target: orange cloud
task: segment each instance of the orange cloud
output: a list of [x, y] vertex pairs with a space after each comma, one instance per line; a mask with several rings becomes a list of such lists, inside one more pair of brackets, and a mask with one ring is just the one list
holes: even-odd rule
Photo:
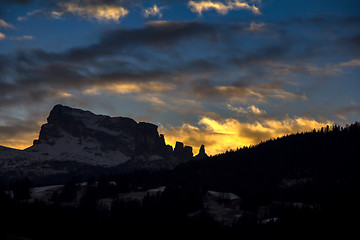
[[91, 88], [84, 90], [83, 93], [87, 95], [98, 95], [102, 93], [100, 92], [105, 92], [113, 94], [124, 94], [150, 92], [159, 92], [168, 91], [174, 89], [174, 86], [172, 85], [167, 84], [158, 82], [150, 81], [151, 82], [135, 83], [118, 83], [108, 84], [100, 86], [95, 86]]
[[228, 99], [232, 101], [241, 102], [246, 102], [250, 100], [261, 102], [267, 102], [268, 99], [292, 99], [307, 100], [306, 94], [297, 94], [283, 90], [281, 87], [275, 84], [267, 83], [259, 83], [252, 86], [225, 86], [207, 87], [201, 86], [195, 89], [195, 92], [199, 95], [203, 97], [212, 96], [220, 96]]
[[250, 106], [246, 108], [240, 107], [234, 107], [229, 104], [227, 106], [229, 110], [242, 114], [246, 114], [253, 113], [251, 114], [259, 115], [266, 114], [266, 111], [262, 110], [257, 107], [253, 105]]
[[165, 7], [158, 7], [156, 4], [151, 8], [144, 9], [144, 17], [148, 18], [149, 17], [156, 17], [156, 16], [160, 18], [162, 18], [162, 14], [161, 10]]
[[96, 5], [80, 6], [76, 4], [72, 3], [60, 3], [59, 5], [62, 9], [65, 12], [70, 13], [86, 18], [94, 18], [100, 21], [113, 21], [117, 22], [121, 18], [125, 17], [129, 12], [128, 10], [120, 6], [106, 5]]
[[291, 118], [286, 118], [282, 120], [265, 120], [253, 122], [242, 122], [233, 118], [229, 118], [220, 120], [216, 120], [209, 117], [201, 117], [201, 118], [197, 125], [185, 124], [178, 127], [168, 127], [160, 126], [159, 131], [165, 135], [166, 142], [174, 146], [176, 141], [182, 141], [183, 143], [194, 147], [194, 153], [196, 154], [201, 144], [205, 144], [207, 153], [212, 155], [224, 152], [227, 150], [239, 148], [245, 146], [254, 145], [262, 141], [280, 137], [287, 134], [309, 131], [320, 128], [327, 125], [332, 125], [331, 121], [323, 122], [319, 122], [315, 120], [301, 117]]
[[14, 28], [14, 26], [13, 25], [8, 23], [1, 19], [0, 20], [0, 28]]
[[[37, 138], [39, 135], [39, 131], [40, 127], [46, 122], [40, 121], [36, 121], [35, 123], [31, 122], [26, 126], [21, 126], [21, 124], [11, 124], [11, 123], [3, 125], [0, 122], [0, 129], [2, 130], [2, 134], [0, 134], [0, 145], [3, 146], [22, 150], [29, 147], [33, 145], [33, 140]], [[13, 122], [17, 122], [15, 119]]]
[[23, 41], [30, 41], [36, 39], [32, 36], [28, 35], [23, 35], [25, 36], [17, 37], [16, 36], [16, 40], [20, 42]]
[[239, 0], [229, 0], [225, 2], [227, 3], [207, 0], [209, 1], [202, 1], [198, 2], [192, 1], [189, 2], [188, 5], [191, 9], [192, 12], [197, 12], [201, 16], [203, 11], [208, 11], [212, 9], [216, 10], [218, 13], [223, 15], [227, 14], [229, 10], [234, 10], [245, 9], [250, 10], [255, 14], [261, 14], [260, 10], [255, 5], [251, 5], [246, 2]]
[[265, 28], [265, 23], [262, 22], [258, 23], [252, 21], [249, 26], [248, 30], [250, 31], [248, 32], [263, 32], [265, 31], [264, 26]]
[[342, 67], [360, 67], [360, 59], [353, 59], [353, 60], [346, 62], [345, 62], [338, 64]]
[[[182, 141], [184, 144], [192, 146], [194, 154], [198, 154], [199, 148], [203, 143], [206, 147], [206, 152], [211, 155], [222, 153], [228, 150], [256, 144], [262, 141], [279, 137], [288, 134], [309, 131], [333, 124], [331, 121], [320, 122], [312, 119], [301, 117], [290, 118], [288, 117], [281, 120], [266, 119], [253, 122], [243, 122], [233, 118], [215, 119], [211, 117], [204, 116], [194, 125], [186, 123], [181, 126], [174, 126], [166, 127], [162, 125], [159, 126], [159, 132], [165, 135], [166, 143], [175, 146], [176, 141]], [[38, 136], [38, 132], [43, 122], [38, 122], [36, 126], [20, 131], [15, 134], [5, 135], [0, 139], [1, 145], [18, 149], [23, 149], [32, 145], [32, 141]]]

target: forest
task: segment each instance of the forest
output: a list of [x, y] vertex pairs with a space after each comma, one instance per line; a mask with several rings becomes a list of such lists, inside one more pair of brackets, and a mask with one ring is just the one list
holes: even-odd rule
[[[89, 177], [78, 174], [65, 182], [45, 200], [32, 199], [31, 194], [35, 186], [29, 179], [20, 179], [7, 186], [3, 186], [0, 195], [0, 210], [2, 223], [0, 234], [1, 239], [16, 239], [21, 236], [27, 239], [83, 239], [87, 238], [108, 239], [119, 239], [129, 235], [133, 237], [153, 237], [161, 238], [199, 236], [204, 237], [236, 237], [246, 239], [266, 239], [273, 236], [279, 239], [293, 239], [335, 237], [345, 238], [355, 234], [359, 223], [360, 179], [360, 123], [356, 123], [342, 127], [336, 125], [309, 132], [298, 133], [260, 143], [257, 145], [229, 151], [218, 155], [180, 165], [173, 170], [153, 171], [138, 171], [126, 173], [112, 173]], [[232, 193], [236, 198], [231, 199], [221, 195], [210, 195], [214, 192], [219, 193]]]

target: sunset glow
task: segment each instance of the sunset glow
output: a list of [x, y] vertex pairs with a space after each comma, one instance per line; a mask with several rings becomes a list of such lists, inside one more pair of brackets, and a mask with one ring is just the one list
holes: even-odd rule
[[91, 111], [97, 114], [130, 117], [138, 121], [150, 122], [159, 126], [159, 132], [165, 135], [166, 142], [174, 146], [177, 140], [193, 147], [195, 155], [202, 143], [209, 154], [215, 154], [298, 132], [310, 131], [334, 124], [344, 125], [360, 120], [360, 78], [360, 5], [358, 0], [340, 1], [320, 1], [202, 0], [172, 1], [110, 0], [81, 0], [41, 1], [5, 0], [0, 2], [0, 145], [21, 149], [31, 146], [53, 106], [59, 104]]

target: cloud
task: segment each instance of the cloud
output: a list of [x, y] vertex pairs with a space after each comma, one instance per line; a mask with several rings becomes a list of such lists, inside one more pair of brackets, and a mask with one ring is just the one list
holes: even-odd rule
[[248, 29], [249, 32], [257, 33], [258, 32], [263, 32], [265, 31], [264, 26], [265, 28], [265, 23], [262, 22], [258, 23], [252, 21], [250, 24], [249, 28]]
[[332, 125], [331, 121], [321, 122], [311, 119], [299, 117], [291, 118], [285, 118], [281, 120], [274, 120], [270, 119], [252, 122], [243, 122], [233, 118], [225, 118], [220, 120], [216, 120], [210, 117], [202, 116], [197, 125], [185, 124], [179, 127], [168, 127], [160, 126], [159, 131], [165, 135], [166, 142], [174, 145], [176, 141], [181, 141], [188, 145], [195, 146], [194, 150], [197, 151], [201, 144], [205, 144], [207, 153], [212, 155], [232, 149], [240, 148], [244, 146], [254, 145], [267, 140], [298, 132], [310, 131], [314, 129], [319, 129], [327, 125]]
[[192, 90], [198, 97], [205, 98], [221, 98], [226, 99], [230, 101], [237, 102], [242, 102], [242, 103], [255, 101], [256, 102], [266, 102], [271, 99], [296, 100], [302, 100], [304, 101], [308, 99], [305, 94], [299, 94], [290, 92], [283, 89], [283, 84], [277, 83], [250, 83], [247, 85], [229, 85], [215, 86], [207, 82], [200, 83], [202, 84], [194, 86]]
[[146, 9], [144, 9], [143, 13], [144, 17], [148, 18], [151, 17], [157, 17], [162, 18], [163, 15], [161, 11], [164, 7], [159, 7], [155, 4], [154, 6]]
[[113, 83], [102, 85], [95, 86], [91, 88], [84, 90], [83, 93], [89, 95], [98, 95], [102, 93], [100, 92], [107, 92], [111, 94], [125, 94], [136, 93], [157, 92], [155, 93], [161, 92], [165, 92], [171, 90], [172, 90], [176, 87], [174, 86], [169, 84], [158, 82], [148, 81], [150, 82], [131, 82]]
[[222, 2], [207, 0], [209, 1], [198, 1], [200, 2], [193, 1], [189, 1], [188, 5], [190, 8], [192, 12], [196, 12], [201, 16], [203, 11], [208, 11], [213, 9], [217, 11], [218, 13], [223, 15], [227, 14], [230, 10], [238, 10], [242, 9], [251, 10], [255, 15], [261, 14], [259, 8], [254, 5], [251, 6], [250, 4], [244, 1], [238, 0], [228, 0], [224, 3]]
[[360, 67], [360, 59], [353, 59], [353, 60], [346, 62], [340, 63], [339, 66], [344, 67]]
[[360, 34], [354, 34], [354, 35], [347, 37], [339, 37], [337, 40], [337, 44], [338, 48], [349, 55], [358, 57], [360, 53]]
[[6, 37], [6, 35], [0, 32], [0, 41], [5, 39]]
[[38, 9], [31, 11], [26, 14], [26, 16], [19, 16], [17, 19], [19, 22], [28, 20], [29, 17], [38, 16], [42, 16], [48, 18], [57, 19], [61, 19], [61, 18], [64, 14], [64, 12], [56, 11], [54, 10], [48, 11], [41, 9]]
[[[224, 37], [232, 33], [233, 29], [226, 26], [219, 30], [216, 25], [194, 21], [186, 22], [152, 21], [137, 29], [127, 29], [121, 28], [105, 31], [100, 37], [99, 42], [83, 47], [72, 48], [61, 52], [50, 52], [39, 49], [18, 50], [14, 56], [5, 60], [2, 66], [4, 70], [3, 76], [14, 83], [14, 87], [19, 85], [35, 91], [23, 92], [33, 101], [41, 101], [47, 98], [50, 89], [57, 89], [67, 92], [74, 90], [87, 96], [103, 96], [126, 95], [134, 100], [160, 104], [170, 102], [167, 106], [176, 105], [176, 101], [183, 99], [199, 102], [206, 100], [210, 102], [216, 101], [226, 106], [227, 102], [252, 104], [268, 102], [273, 99], [282, 100], [307, 100], [305, 92], [289, 90], [286, 83], [274, 82], [270, 73], [265, 72], [263, 62], [269, 62], [282, 57], [282, 53], [288, 50], [284, 48], [273, 48], [260, 49], [261, 54], [251, 52], [243, 54], [238, 62], [229, 60], [232, 56], [232, 52], [224, 52], [222, 48], [217, 45]], [[189, 44], [193, 45], [198, 43], [202, 46], [206, 44], [213, 57], [204, 56], [189, 58], [183, 52], [183, 47]], [[8, 96], [1, 104], [11, 104], [7, 99], [11, 99], [14, 103], [19, 96], [15, 87], [7, 92]], [[247, 80], [244, 81], [238, 78], [237, 74]], [[40, 91], [35, 99], [36, 90]]]
[[51, 54], [37, 49], [34, 53], [41, 58], [46, 58], [47, 61], [54, 59], [58, 59], [75, 62], [80, 61], [89, 61], [99, 57], [107, 57], [119, 54], [124, 50], [128, 51], [132, 48], [134, 50], [144, 48], [167, 48], [172, 47], [183, 40], [187, 40], [188, 41], [194, 38], [207, 40], [215, 38], [215, 27], [206, 23], [202, 23], [194, 21], [188, 22], [155, 21], [154, 21], [150, 21], [143, 28], [135, 29], [118, 29], [106, 31], [102, 34], [98, 43], [84, 47], [72, 48], [60, 54]]
[[298, 73], [305, 74], [310, 76], [319, 77], [327, 77], [336, 75], [342, 71], [335, 65], [330, 64], [324, 67], [319, 67], [313, 64], [305, 63], [301, 64], [303, 65], [297, 64], [289, 64], [274, 62], [270, 62], [266, 64], [271, 67], [273, 69], [273, 73], [277, 74], [278, 75], [284, 75], [284, 76]]
[[31, 41], [35, 39], [33, 36], [27, 35], [23, 35], [25, 36], [17, 37], [15, 39], [20, 42], [23, 41]]
[[51, 18], [58, 19], [60, 19], [63, 15], [65, 13], [56, 11], [51, 11], [50, 14]]
[[14, 28], [14, 26], [13, 25], [8, 23], [1, 19], [0, 20], [0, 28]]
[[129, 12], [128, 10], [120, 6], [114, 5], [105, 5], [107, 4], [99, 5], [87, 5], [81, 6], [75, 3], [67, 2], [69, 3], [59, 3], [60, 9], [66, 13], [69, 13], [80, 16], [80, 17], [92, 19], [93, 18], [98, 19], [96, 20], [106, 22], [111, 21], [118, 22], [120, 19], [125, 17]]
[[[271, 29], [275, 25], [268, 23], [262, 27], [268, 30], [254, 34], [250, 31], [251, 22], [218, 24], [195, 21], [176, 22], [172, 21], [152, 21], [139, 28], [115, 28], [103, 30], [96, 43], [85, 46], [70, 48], [63, 51], [48, 51], [38, 48], [21, 48], [10, 54], [0, 54], [0, 109], [16, 109], [20, 106], [26, 104], [33, 106], [31, 111], [41, 104], [47, 105], [41, 109], [47, 114], [53, 103], [65, 101], [73, 106], [92, 109], [102, 103], [105, 114], [111, 113], [138, 116], [147, 115], [154, 122], [163, 122], [168, 121], [176, 127], [166, 127], [170, 134], [166, 139], [172, 142], [182, 140], [187, 144], [198, 147], [204, 142], [212, 153], [247, 144], [254, 144], [263, 139], [273, 136], [267, 125], [274, 116], [267, 114], [273, 110], [282, 116], [286, 111], [296, 115], [297, 108], [307, 113], [313, 106], [312, 99], [332, 100], [327, 96], [316, 96], [316, 92], [309, 92], [309, 85], [328, 75], [333, 65], [317, 65], [322, 55], [307, 54], [307, 58], [298, 58], [298, 46], [312, 46], [314, 41], [305, 38], [300, 41], [290, 41], [288, 31], [280, 38], [274, 36]], [[288, 121], [295, 127], [297, 118], [274, 120], [280, 126], [285, 128]], [[245, 133], [236, 139], [236, 128], [244, 132], [248, 131], [249, 139], [245, 139]], [[225, 134], [229, 134], [236, 144], [226, 143]], [[211, 114], [217, 110], [225, 115], [217, 117]], [[217, 124], [227, 130], [209, 128]], [[201, 123], [194, 123], [198, 116], [207, 116], [201, 118]], [[318, 89], [334, 82], [328, 81], [318, 87]], [[257, 128], [256, 121], [265, 129]], [[314, 62], [307, 61], [316, 55]], [[265, 113], [261, 106], [268, 106]], [[314, 114], [323, 114], [323, 110]], [[218, 141], [224, 141], [223, 147]], [[252, 39], [251, 44], [245, 39]], [[235, 115], [243, 120], [235, 119]], [[253, 30], [259, 26], [253, 25]]]
[[[24, 149], [30, 147], [34, 139], [34, 136], [38, 135], [39, 129], [38, 124], [35, 122], [30, 122], [26, 121], [26, 123], [22, 122], [16, 122], [13, 124], [4, 126], [0, 125], [0, 133], [1, 131], [0, 138], [1, 146], [12, 147], [10, 148], [20, 149]], [[26, 127], [26, 124], [30, 124], [27, 126], [31, 126], [30, 128]]]
[[266, 114], [266, 111], [262, 110], [257, 107], [253, 105], [246, 107], [248, 108], [240, 107], [233, 107], [232, 105], [228, 104], [227, 106], [229, 110], [242, 114], [246, 114], [245, 115], [250, 113], [256, 115], [262, 115]]
[[19, 21], [24, 21], [28, 19], [28, 17], [30, 17], [38, 15], [44, 15], [44, 13], [46, 13], [44, 10], [40, 9], [35, 9], [35, 10], [28, 12], [27, 12], [26, 16], [21, 17], [21, 16], [16, 19]]
[[350, 115], [351, 115], [355, 114], [360, 115], [360, 106], [348, 106], [350, 107], [345, 107], [338, 110], [337, 111], [337, 115], [339, 118], [343, 120], [347, 120], [347, 116]]
[[16, 4], [25, 5], [30, 4], [36, 1], [34, 0], [2, 0], [3, 3], [12, 4]]
[[[33, 110], [32, 114], [27, 114], [24, 109], [32, 106], [25, 104], [17, 107], [16, 110], [12, 110], [2, 109], [0, 113], [0, 140], [1, 146], [5, 146], [14, 148], [19, 149], [23, 149], [31, 146], [34, 139], [38, 136], [41, 125], [45, 123], [46, 119], [46, 115], [39, 112], [39, 109]], [[22, 117], [16, 116], [17, 117], [12, 116], [12, 112], [22, 113]]]

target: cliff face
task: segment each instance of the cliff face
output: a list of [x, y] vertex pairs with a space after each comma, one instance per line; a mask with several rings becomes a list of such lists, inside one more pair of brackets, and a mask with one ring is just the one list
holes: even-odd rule
[[66, 152], [66, 143], [73, 145], [74, 139], [77, 143], [78, 150], [91, 151], [97, 152], [97, 155], [102, 154], [99, 152], [106, 152], [117, 151], [122, 153], [130, 158], [140, 154], [150, 154], [167, 155], [164, 137], [159, 135], [156, 125], [149, 123], [142, 122], [138, 123], [133, 119], [124, 117], [112, 117], [101, 115], [97, 115], [91, 112], [60, 105], [56, 105], [51, 111], [46, 123], [41, 128], [39, 139], [34, 141], [33, 149], [42, 148], [39, 146], [45, 146], [61, 148]]
[[51, 157], [60, 158], [67, 160], [71, 154], [73, 160], [76, 158], [83, 162], [87, 161], [96, 165], [107, 165], [114, 166], [129, 161], [141, 162], [145, 169], [147, 160], [152, 161], [161, 159], [163, 163], [166, 160], [173, 162], [165, 165], [173, 166], [192, 159], [193, 156], [192, 147], [184, 146], [183, 143], [177, 142], [174, 151], [171, 146], [165, 144], [165, 139], [164, 135], [159, 135], [158, 130], [158, 126], [150, 123], [142, 122], [137, 123], [135, 120], [125, 117], [112, 117], [101, 115], [97, 115], [91, 112], [60, 105], [56, 105], [51, 111], [46, 123], [41, 128], [39, 139], [34, 141], [34, 145], [28, 151], [40, 153]]
[[84, 141], [93, 142], [97, 142], [99, 148], [103, 151], [120, 151], [129, 156], [141, 153], [154, 153], [161, 154], [161, 150], [166, 149], [164, 138], [159, 135], [156, 125], [149, 123], [142, 122], [138, 123], [133, 119], [124, 117], [112, 117], [101, 115], [96, 115], [90, 112], [72, 108], [60, 105], [56, 105], [52, 110], [48, 118], [48, 122], [42, 126], [38, 140], [34, 140], [34, 145], [44, 144], [55, 145], [58, 140], [62, 138], [67, 134], [73, 137], [78, 138], [80, 143]]
[[174, 155], [179, 158], [181, 159], [188, 160], [192, 158], [193, 156], [192, 147], [190, 146], [183, 146], [185, 145], [181, 142], [176, 142], [176, 144], [174, 150]]
[[166, 147], [165, 140], [163, 135], [160, 136], [158, 132], [158, 126], [157, 126], [153, 124], [143, 122], [139, 122], [136, 127], [135, 144], [135, 149], [137, 153], [151, 153], [163, 155], [166, 154]]

